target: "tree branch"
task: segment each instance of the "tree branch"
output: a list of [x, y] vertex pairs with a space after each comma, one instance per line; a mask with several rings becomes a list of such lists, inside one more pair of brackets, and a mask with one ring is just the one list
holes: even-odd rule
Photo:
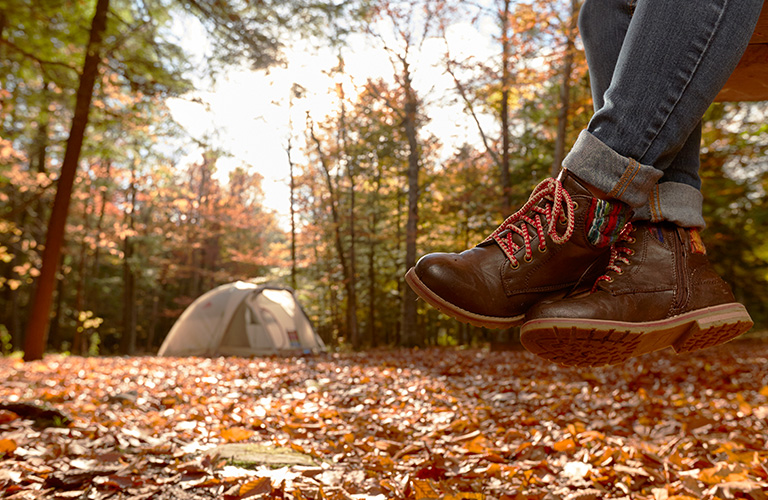
[[78, 69], [66, 63], [58, 61], [50, 61], [42, 59], [29, 52], [26, 51], [12, 42], [4, 38], [0, 38], [0, 43], [5, 45], [11, 48], [27, 58], [36, 62], [44, 72], [46, 66], [56, 66], [65, 68], [74, 72], [78, 75], [80, 74]]
[[501, 165], [501, 160], [496, 152], [491, 148], [487, 137], [476, 113], [473, 105], [467, 94], [466, 90], [454, 72], [451, 60], [448, 53], [446, 56], [446, 71], [453, 79], [457, 90], [465, 105], [469, 113], [476, 125], [482, 141], [487, 152], [497, 165]]

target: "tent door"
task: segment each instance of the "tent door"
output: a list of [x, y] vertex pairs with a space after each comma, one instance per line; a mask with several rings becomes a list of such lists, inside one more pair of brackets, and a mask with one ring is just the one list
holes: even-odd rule
[[248, 304], [246, 308], [246, 333], [250, 347], [256, 349], [272, 348], [277, 347], [272, 334], [265, 327], [265, 321], [262, 321], [259, 314], [252, 304]]

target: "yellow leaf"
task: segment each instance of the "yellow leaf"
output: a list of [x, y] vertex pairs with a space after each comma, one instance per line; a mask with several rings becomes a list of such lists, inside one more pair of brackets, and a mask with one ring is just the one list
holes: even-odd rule
[[763, 396], [768, 397], [768, 385], [765, 385], [759, 392], [759, 394]]
[[485, 498], [484, 494], [480, 493], [466, 492], [461, 492], [456, 494], [451, 494], [443, 496], [443, 500], [484, 500]]
[[473, 453], [483, 454], [489, 452], [488, 441], [483, 435], [479, 435], [466, 444], [464, 447], [468, 452]]
[[221, 431], [221, 437], [228, 442], [236, 442], [243, 441], [250, 438], [254, 433], [254, 431], [246, 429], [239, 427], [231, 427], [233, 428], [228, 428]]
[[411, 487], [413, 491], [414, 498], [417, 500], [438, 499], [443, 497], [442, 493], [435, 487], [436, 485], [434, 481], [430, 480], [423, 480], [415, 479], [411, 481]]

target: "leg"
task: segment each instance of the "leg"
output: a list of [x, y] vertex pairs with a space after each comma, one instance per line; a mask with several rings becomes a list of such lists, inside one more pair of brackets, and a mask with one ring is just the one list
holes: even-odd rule
[[[659, 223], [640, 222], [628, 225], [614, 248], [605, 274], [598, 279], [591, 293], [551, 302], [541, 302], [529, 310], [520, 336], [525, 347], [547, 359], [566, 364], [598, 365], [618, 363], [628, 358], [670, 346], [681, 353], [723, 343], [747, 331], [753, 325], [745, 308], [736, 302], [728, 286], [711, 268], [697, 230], [683, 229], [702, 225], [698, 157], [701, 117], [735, 67], [749, 39], [763, 1], [719, 0], [666, 2], [661, 0], [640, 0], [629, 25], [609, 83], [602, 96], [603, 102], [563, 165], [596, 188], [641, 209], [646, 202], [648, 219]], [[663, 181], [649, 186], [649, 178]]]
[[[700, 201], [698, 170], [698, 150], [700, 119], [736, 65], [748, 42], [762, 4], [761, 0], [709, 0], [705, 3], [695, 0], [668, 2], [656, 0], [639, 0], [634, 9], [609, 82], [604, 75], [611, 63], [589, 62], [604, 73], [596, 81], [599, 108], [564, 162], [564, 166], [593, 186], [638, 208], [652, 201], [656, 203], [650, 213], [656, 220], [670, 220], [687, 227], [702, 225], [700, 210], [691, 205]], [[594, 0], [587, 0], [582, 15], [582, 25], [597, 23]], [[586, 29], [585, 46], [594, 61], [598, 43], [588, 42], [590, 29]], [[671, 182], [670, 186], [654, 187], [658, 179]]]
[[[586, 0], [580, 12], [579, 27], [584, 46], [589, 69], [592, 94], [595, 111], [599, 111], [605, 104], [604, 96], [610, 87], [624, 41], [630, 26], [637, 0]], [[648, 202], [635, 209], [635, 218], [657, 222], [667, 220], [685, 227], [704, 227], [704, 221], [701, 214], [702, 198], [699, 191], [701, 183], [698, 173], [700, 157], [701, 124], [697, 123], [680, 150], [674, 157], [656, 186], [652, 188]]]

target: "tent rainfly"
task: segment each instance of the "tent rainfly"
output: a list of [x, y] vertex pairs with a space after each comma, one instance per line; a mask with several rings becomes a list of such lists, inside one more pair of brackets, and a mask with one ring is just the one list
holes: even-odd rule
[[159, 356], [200, 356], [231, 355], [238, 356], [305, 353], [325, 350], [325, 346], [290, 288], [270, 285], [259, 285], [240, 281], [220, 286], [206, 293], [194, 301], [182, 314], [171, 329], [158, 352]]

